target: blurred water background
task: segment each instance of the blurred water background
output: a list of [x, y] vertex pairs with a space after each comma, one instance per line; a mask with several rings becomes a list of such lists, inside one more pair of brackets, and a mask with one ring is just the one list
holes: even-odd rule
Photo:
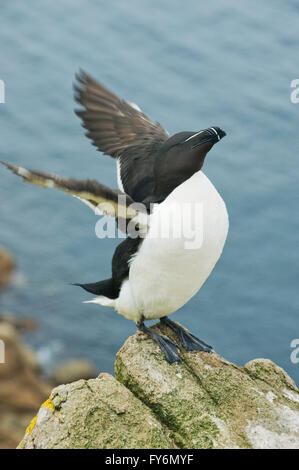
[[[138, 104], [152, 119], [160, 121], [171, 134], [183, 130], [197, 130], [213, 125], [224, 127], [228, 136], [209, 154], [204, 170], [225, 199], [230, 216], [230, 231], [223, 255], [212, 274], [195, 298], [172, 316], [214, 347], [224, 357], [241, 365], [256, 357], [268, 357], [283, 367], [299, 383], [299, 364], [291, 364], [291, 339], [299, 338], [298, 319], [298, 120], [299, 106], [290, 101], [290, 81], [298, 77], [299, 24], [299, 5], [297, 1], [212, 0], [208, 2], [167, 0], [130, 0], [126, 1], [70, 0], [55, 3], [49, 0], [15, 0], [1, 5], [1, 40], [0, 77], [6, 84], [6, 103], [0, 105], [0, 159], [25, 166], [77, 178], [95, 177], [106, 184], [116, 187], [115, 162], [97, 151], [87, 139], [73, 110], [72, 84], [75, 72], [81, 67], [121, 96]], [[58, 362], [71, 357], [84, 357], [91, 360], [99, 371], [112, 371], [115, 354], [126, 338], [135, 332], [134, 324], [106, 308], [82, 303], [90, 295], [68, 284], [72, 282], [90, 282], [109, 277], [111, 258], [118, 240], [97, 240], [94, 230], [97, 218], [83, 203], [61, 193], [24, 184], [15, 176], [0, 167], [0, 244], [14, 252], [18, 265], [18, 273], [12, 286], [0, 299], [0, 310], [9, 310], [20, 316], [32, 316], [40, 322], [40, 330], [26, 338], [37, 350], [48, 371]]]

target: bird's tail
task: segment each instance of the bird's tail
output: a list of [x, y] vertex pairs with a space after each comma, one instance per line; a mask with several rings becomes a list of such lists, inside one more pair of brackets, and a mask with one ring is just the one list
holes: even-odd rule
[[72, 284], [82, 288], [88, 292], [89, 292], [98, 296], [90, 301], [86, 301], [83, 303], [94, 303], [99, 304], [104, 306], [115, 307], [115, 298], [117, 297], [114, 286], [112, 277], [109, 279], [104, 280], [94, 283], [82, 284], [76, 283]]
[[115, 291], [112, 278], [108, 278], [110, 279], [103, 280], [98, 282], [85, 284], [77, 283], [72, 284], [78, 286], [91, 293], [97, 295], [101, 295], [114, 299], [118, 296], [116, 294], [115, 296]]

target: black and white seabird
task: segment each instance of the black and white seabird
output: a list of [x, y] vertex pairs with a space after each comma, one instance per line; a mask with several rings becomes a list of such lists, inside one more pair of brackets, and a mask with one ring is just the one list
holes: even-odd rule
[[[131, 220], [140, 228], [140, 236], [131, 236], [129, 229], [126, 239], [116, 248], [112, 261], [112, 278], [93, 283], [76, 284], [97, 297], [89, 302], [115, 308], [118, 313], [136, 322], [137, 327], [157, 343], [170, 363], [180, 360], [177, 345], [167, 337], [157, 334], [144, 325], [144, 321], [159, 318], [176, 333], [185, 350], [199, 350], [209, 352], [211, 347], [188, 332], [176, 323], [168, 319], [168, 315], [179, 309], [195, 295], [209, 276], [222, 252], [228, 232], [228, 216], [225, 204], [214, 186], [201, 170], [206, 156], [213, 146], [227, 134], [217, 126], [197, 131], [183, 131], [170, 137], [163, 127], [157, 122], [152, 122], [136, 105], [119, 98], [88, 75], [82, 71], [76, 76], [75, 98], [81, 106], [76, 112], [87, 131], [87, 135], [98, 149], [116, 160], [119, 190], [113, 190], [94, 180], [65, 179], [51, 174], [29, 170], [4, 162], [0, 162], [28, 182], [45, 187], [54, 187], [79, 198], [95, 210], [100, 203], [103, 212], [125, 222], [127, 226]], [[202, 243], [191, 249], [186, 247], [187, 236], [184, 232], [183, 224], [191, 224], [194, 231], [202, 234]], [[159, 230], [166, 219], [170, 236], [175, 231], [180, 235], [165, 237]], [[201, 217], [195, 216], [197, 207], [202, 207]], [[177, 213], [170, 215], [170, 207], [176, 207]], [[192, 208], [184, 213], [186, 205]]]

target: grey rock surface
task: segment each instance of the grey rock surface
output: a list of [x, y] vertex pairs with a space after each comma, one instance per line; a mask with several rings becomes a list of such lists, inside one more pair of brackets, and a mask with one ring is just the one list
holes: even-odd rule
[[[116, 356], [115, 377], [105, 373], [94, 379], [80, 381], [55, 388], [28, 428], [18, 448], [211, 448], [299, 448], [299, 393], [295, 384], [283, 369], [267, 359], [256, 359], [241, 367], [229, 362], [215, 353], [180, 351], [182, 363], [168, 364], [156, 344], [139, 331], [127, 340]], [[159, 323], [152, 328], [177, 341], [175, 334]]]

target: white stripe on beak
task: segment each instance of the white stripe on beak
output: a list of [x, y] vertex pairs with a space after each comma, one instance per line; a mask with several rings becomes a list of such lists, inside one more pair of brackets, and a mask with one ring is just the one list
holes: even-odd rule
[[186, 139], [184, 142], [186, 142], [195, 137], [203, 132], [204, 131], [199, 131], [201, 132], [198, 132]]
[[215, 133], [217, 136], [219, 142], [220, 138], [220, 137], [216, 130], [212, 127], [210, 129], [215, 132]]

